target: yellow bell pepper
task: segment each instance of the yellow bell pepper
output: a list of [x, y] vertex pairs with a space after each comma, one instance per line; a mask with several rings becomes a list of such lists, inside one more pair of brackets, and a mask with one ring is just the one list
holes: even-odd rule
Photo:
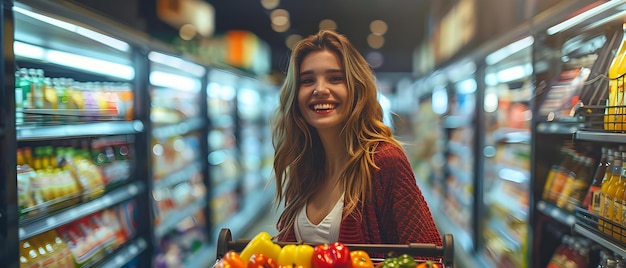
[[260, 253], [277, 262], [279, 255], [281, 251], [281, 246], [273, 242], [270, 234], [266, 232], [260, 232], [251, 240], [248, 243], [241, 252], [240, 255], [241, 259], [248, 263], [252, 255]]
[[310, 268], [314, 249], [311, 245], [303, 244], [298, 245], [294, 244], [288, 244], [283, 247], [279, 254], [278, 261], [279, 266], [290, 266], [295, 267]]

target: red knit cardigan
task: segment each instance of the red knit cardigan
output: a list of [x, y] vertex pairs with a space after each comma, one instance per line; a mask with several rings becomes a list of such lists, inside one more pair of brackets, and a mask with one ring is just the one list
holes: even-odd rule
[[[339, 242], [355, 244], [391, 244], [428, 243], [442, 246], [442, 237], [437, 229], [428, 206], [418, 186], [412, 169], [403, 151], [395, 145], [388, 143], [380, 143], [377, 147], [374, 160], [379, 169], [372, 168], [373, 201], [363, 207], [362, 219], [355, 210], [350, 216], [343, 219], [340, 226]], [[293, 228], [278, 237], [278, 241], [291, 242], [297, 242]]]

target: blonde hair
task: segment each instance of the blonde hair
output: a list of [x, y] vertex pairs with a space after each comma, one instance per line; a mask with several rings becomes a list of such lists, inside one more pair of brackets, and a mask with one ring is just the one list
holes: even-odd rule
[[344, 139], [349, 157], [349, 161], [342, 174], [341, 185], [345, 191], [343, 216], [349, 216], [359, 204], [363, 205], [371, 195], [372, 181], [371, 168], [377, 168], [373, 160], [374, 151], [378, 142], [389, 142], [400, 147], [400, 143], [393, 138], [391, 129], [383, 123], [383, 111], [377, 99], [377, 90], [373, 72], [365, 59], [345, 36], [329, 30], [323, 30], [300, 41], [292, 51], [285, 79], [282, 86], [273, 130], [274, 160], [274, 169], [276, 184], [276, 200], [278, 205], [284, 202], [285, 207], [278, 221], [278, 228], [281, 235], [292, 229], [297, 215], [315, 191], [319, 190], [320, 182], [324, 177], [325, 153], [316, 130], [305, 121], [298, 106], [297, 97], [300, 84], [299, 77], [300, 65], [305, 57], [312, 52], [327, 50], [337, 55], [344, 70], [348, 93], [352, 97], [348, 102], [351, 112], [346, 121], [340, 138]]

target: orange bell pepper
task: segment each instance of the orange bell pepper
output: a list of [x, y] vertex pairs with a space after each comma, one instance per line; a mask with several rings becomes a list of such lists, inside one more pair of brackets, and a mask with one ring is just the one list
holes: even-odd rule
[[219, 261], [215, 266], [215, 267], [220, 268], [246, 268], [247, 266], [246, 262], [243, 261], [238, 253], [234, 251], [228, 251]]
[[350, 252], [351, 264], [351, 268], [372, 268], [375, 266], [374, 265], [369, 255], [366, 251], [362, 250], [355, 250]]

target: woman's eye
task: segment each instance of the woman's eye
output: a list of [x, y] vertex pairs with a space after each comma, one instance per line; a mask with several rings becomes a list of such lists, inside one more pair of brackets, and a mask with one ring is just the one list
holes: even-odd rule
[[303, 78], [302, 80], [301, 78], [301, 83], [304, 84], [310, 84], [314, 83], [314, 80], [310, 78]]
[[333, 76], [335, 77], [331, 77], [330, 80], [330, 81], [335, 82], [343, 82], [344, 80], [342, 76]]

